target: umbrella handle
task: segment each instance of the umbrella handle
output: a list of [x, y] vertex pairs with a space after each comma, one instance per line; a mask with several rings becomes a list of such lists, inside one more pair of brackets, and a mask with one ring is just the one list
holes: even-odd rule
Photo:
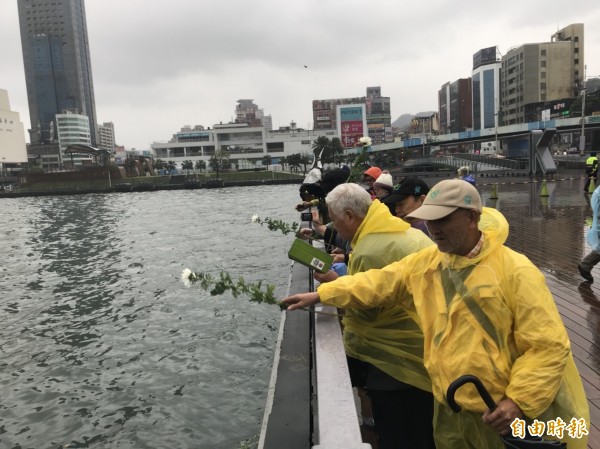
[[467, 383], [473, 383], [487, 406], [492, 411], [496, 408], [496, 404], [490, 394], [480, 380], [475, 375], [463, 375], [451, 383], [448, 388], [446, 396], [448, 404], [453, 411], [457, 413], [461, 411], [461, 407], [455, 402], [454, 396], [457, 389]]

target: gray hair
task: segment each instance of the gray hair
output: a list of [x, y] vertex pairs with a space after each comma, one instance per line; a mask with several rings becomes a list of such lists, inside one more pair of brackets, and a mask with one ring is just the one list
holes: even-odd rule
[[457, 171], [458, 176], [461, 177], [468, 175], [470, 172], [470, 168], [467, 166], [461, 166]]
[[337, 186], [326, 196], [325, 200], [328, 207], [330, 208], [334, 215], [341, 215], [346, 210], [351, 210], [359, 217], [364, 218], [367, 214], [368, 210], [372, 203], [370, 194], [362, 187], [354, 183], [345, 183]]

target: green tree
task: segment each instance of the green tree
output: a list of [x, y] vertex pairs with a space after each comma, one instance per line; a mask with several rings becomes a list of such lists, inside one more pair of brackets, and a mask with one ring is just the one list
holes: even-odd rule
[[303, 168], [303, 174], [306, 174], [308, 165], [312, 162], [312, 155], [309, 153], [304, 153], [303, 152], [300, 158], [300, 163], [302, 164]]
[[136, 176], [137, 172], [136, 165], [136, 159], [133, 155], [128, 155], [125, 160], [123, 166], [124, 164], [125, 170], [127, 175], [132, 177]]
[[318, 160], [320, 159], [323, 163], [328, 162], [333, 162], [334, 159], [328, 160], [329, 155], [328, 154], [331, 145], [331, 141], [325, 136], [320, 136], [313, 142], [312, 146], [314, 157]]
[[300, 153], [297, 153], [287, 156], [287, 162], [289, 166], [290, 171], [299, 171], [301, 164], [301, 157], [302, 157]]
[[344, 163], [345, 157], [345, 152], [340, 139], [336, 137], [331, 139], [330, 149], [330, 153], [333, 160], [332, 162], [340, 167], [343, 161]]
[[184, 170], [188, 170], [188, 175], [190, 170], [193, 170], [194, 166], [194, 165], [193, 161], [189, 160], [186, 160], [182, 162], [182, 169]]
[[165, 168], [166, 168], [166, 162], [163, 160], [159, 158], [153, 162], [154, 169], [161, 170]]
[[216, 172], [217, 179], [219, 179], [219, 171], [232, 167], [229, 161], [229, 156], [230, 158], [229, 152], [222, 148], [215, 150], [214, 155], [210, 158], [209, 162], [209, 166]]
[[280, 166], [281, 164], [282, 170], [282, 171], [285, 170], [285, 166], [287, 163], [287, 158], [284, 156], [282, 156], [279, 161]]
[[206, 162], [202, 160], [197, 160], [195, 164], [195, 169], [197, 170], [201, 170], [201, 171], [206, 169]]
[[169, 172], [170, 175], [175, 169], [176, 171], [176, 165], [174, 161], [168, 161], [166, 164], [167, 169]]
[[262, 159], [262, 164], [266, 166], [271, 165], [272, 163], [272, 156], [270, 155], [264, 155]]

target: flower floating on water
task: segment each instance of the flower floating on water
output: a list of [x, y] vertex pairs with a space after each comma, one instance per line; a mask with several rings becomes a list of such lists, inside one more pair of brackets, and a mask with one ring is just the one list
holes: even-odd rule
[[190, 287], [192, 283], [196, 281], [198, 279], [194, 279], [194, 274], [189, 268], [185, 268], [182, 273], [181, 275], [181, 279], [185, 286], [188, 288]]
[[226, 272], [222, 271], [217, 278], [209, 274], [200, 272], [194, 272], [186, 267], [181, 274], [181, 279], [185, 286], [189, 288], [192, 284], [199, 283], [204, 290], [209, 290], [211, 295], [213, 296], [222, 294], [229, 290], [235, 299], [242, 294], [249, 296], [250, 301], [259, 303], [276, 304], [283, 310], [288, 307], [276, 299], [274, 295], [275, 286], [270, 284], [265, 284], [263, 290], [263, 282], [248, 283], [240, 276], [237, 281], [232, 280], [231, 275]]
[[294, 233], [298, 232], [300, 228], [300, 224], [294, 221], [291, 225], [283, 221], [278, 219], [274, 219], [267, 217], [262, 219], [256, 214], [254, 214], [251, 219], [252, 223], [267, 224], [269, 230], [274, 231], [280, 230], [285, 236], [290, 233]]

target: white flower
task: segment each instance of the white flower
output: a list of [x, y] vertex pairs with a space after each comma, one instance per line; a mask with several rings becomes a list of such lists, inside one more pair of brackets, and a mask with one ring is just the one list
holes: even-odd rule
[[364, 136], [359, 139], [359, 143], [363, 146], [371, 146], [372, 142], [372, 140], [371, 138], [367, 136]]
[[252, 223], [257, 223], [259, 219], [259, 216], [256, 214], [254, 214], [251, 219], [252, 221]]
[[185, 286], [185, 287], [189, 288], [191, 286], [191, 282], [190, 277], [192, 275], [192, 271], [188, 268], [185, 268], [182, 273], [181, 275], [181, 279]]

